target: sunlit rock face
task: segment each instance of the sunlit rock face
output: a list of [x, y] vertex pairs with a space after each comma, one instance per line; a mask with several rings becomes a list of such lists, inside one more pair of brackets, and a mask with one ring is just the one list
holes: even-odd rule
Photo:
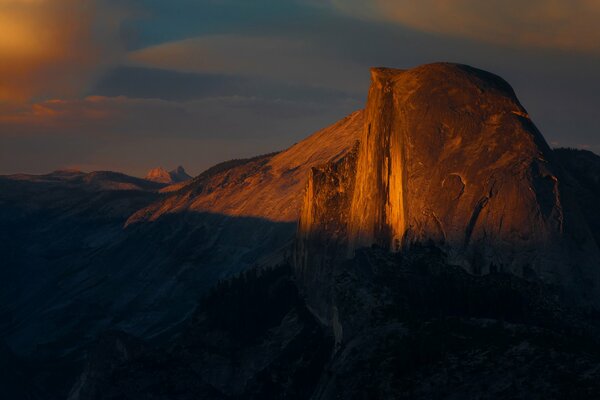
[[168, 171], [161, 167], [154, 168], [149, 171], [146, 176], [145, 179], [150, 181], [169, 184], [185, 182], [193, 178], [185, 172], [185, 170], [182, 166], [178, 166], [177, 168], [171, 171]]
[[216, 213], [228, 216], [261, 218], [265, 220], [295, 224], [302, 206], [304, 189], [309, 171], [314, 167], [342, 158], [352, 147], [361, 134], [364, 123], [363, 111], [359, 110], [332, 125], [321, 130], [281, 152], [264, 155], [245, 160], [234, 160], [216, 165], [181, 187], [174, 187], [173, 194], [136, 213], [129, 219], [128, 224], [144, 221], [154, 221], [165, 215], [183, 212], [205, 212]]
[[[432, 64], [405, 71], [381, 68], [372, 69], [372, 79], [365, 115], [365, 124], [355, 160], [347, 160], [355, 166], [341, 172], [330, 166], [312, 172], [300, 223], [296, 263], [302, 277], [312, 273], [321, 276], [341, 259], [353, 256], [355, 249], [374, 245], [398, 252], [409, 251], [415, 243], [434, 244], [444, 250], [452, 263], [460, 265], [473, 274], [507, 272], [533, 280], [560, 286], [571, 300], [599, 304], [599, 252], [587, 225], [564, 186], [567, 178], [553, 160], [553, 153], [517, 99], [510, 85], [497, 76], [468, 66], [451, 64]], [[334, 318], [331, 310], [322, 315], [326, 319]], [[324, 206], [340, 196], [333, 207]]]

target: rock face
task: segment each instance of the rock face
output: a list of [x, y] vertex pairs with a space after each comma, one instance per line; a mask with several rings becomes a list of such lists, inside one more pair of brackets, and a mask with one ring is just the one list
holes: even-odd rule
[[554, 150], [555, 158], [572, 178], [568, 181], [569, 185], [569, 192], [575, 196], [586, 221], [590, 227], [596, 239], [596, 243], [600, 246], [600, 209], [597, 205], [600, 198], [600, 156], [586, 150], [568, 149], [563, 148]]
[[[569, 179], [555, 162], [553, 153], [517, 99], [510, 85], [497, 76], [468, 66], [451, 64], [431, 64], [405, 71], [381, 68], [372, 69], [372, 81], [365, 113], [365, 123], [357, 155], [348, 158], [347, 163], [355, 163], [355, 168], [345, 167], [342, 175], [333, 165], [312, 172], [300, 223], [296, 264], [304, 281], [313, 276], [323, 276], [341, 258], [353, 255], [356, 249], [373, 245], [396, 252], [405, 252], [415, 244], [433, 243], [449, 255], [449, 261], [474, 274], [505, 272], [536, 281], [560, 286], [567, 297], [576, 302], [600, 304], [600, 271], [598, 247], [565, 186]], [[314, 306], [325, 320], [334, 321], [336, 312], [316, 298]], [[321, 288], [309, 291], [322, 294], [328, 291]]]
[[147, 180], [160, 183], [171, 184], [180, 183], [192, 179], [192, 178], [185, 170], [182, 166], [178, 166], [177, 168], [171, 171], [166, 171], [163, 167], [158, 167], [150, 170], [147, 174], [145, 178]]
[[[272, 263], [287, 256], [296, 231], [296, 225], [309, 168], [344, 156], [353, 146], [362, 129], [363, 113], [359, 111], [285, 151], [244, 160], [233, 160], [214, 166], [190, 181], [169, 185], [112, 172], [59, 171], [41, 176], [28, 175], [0, 176], [0, 340], [19, 357], [36, 358], [36, 370], [29, 379], [45, 389], [43, 399], [65, 399], [64, 391], [81, 362], [85, 349], [101, 332], [114, 329], [145, 339], [161, 341], [173, 334], [196, 307], [200, 297], [219, 281], [259, 263]], [[47, 385], [60, 388], [48, 395]]]
[[331, 126], [321, 130], [284, 151], [244, 160], [234, 160], [220, 164], [208, 170], [170, 196], [140, 211], [130, 218], [129, 224], [142, 221], [153, 221], [164, 215], [181, 212], [204, 212], [219, 213], [224, 215], [260, 218], [277, 222], [296, 223], [303, 203], [303, 195], [308, 173], [312, 168], [342, 158], [352, 147], [361, 134], [363, 125], [363, 111], [357, 111]]
[[193, 178], [189, 175], [182, 166], [178, 166], [176, 169], [172, 170], [169, 174], [174, 182], [181, 182], [186, 181]]

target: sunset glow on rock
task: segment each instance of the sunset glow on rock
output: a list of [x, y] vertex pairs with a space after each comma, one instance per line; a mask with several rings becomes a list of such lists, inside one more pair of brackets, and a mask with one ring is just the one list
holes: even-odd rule
[[600, 0], [0, 0], [0, 399], [14, 400], [432, 400], [555, 400], [600, 398], [600, 63]]

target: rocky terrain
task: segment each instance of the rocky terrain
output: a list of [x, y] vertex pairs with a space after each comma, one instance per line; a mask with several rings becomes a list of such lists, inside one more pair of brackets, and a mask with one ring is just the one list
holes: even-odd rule
[[160, 344], [175, 333], [197, 305], [201, 296], [218, 281], [257, 264], [276, 264], [292, 253], [289, 247], [296, 231], [295, 222], [301, 205], [307, 172], [312, 166], [340, 157], [353, 145], [362, 125], [362, 112], [357, 112], [335, 125], [319, 132], [286, 151], [244, 160], [234, 160], [214, 166], [187, 183], [169, 185], [112, 172], [59, 171], [45, 175], [16, 175], [0, 177], [0, 253], [3, 259], [0, 274], [0, 341], [27, 365], [36, 365], [36, 371], [30, 373], [42, 388], [53, 385], [46, 398], [54, 398], [51, 393], [65, 393], [73, 381], [85, 355], [85, 349], [102, 332], [113, 329]]
[[206, 171], [176, 193], [141, 210], [129, 219], [129, 223], [147, 220], [153, 221], [166, 214], [185, 212], [210, 212], [233, 216], [257, 217], [279, 222], [296, 222], [302, 205], [303, 194], [308, 172], [312, 168], [331, 161], [335, 161], [351, 150], [363, 129], [363, 111], [357, 111], [340, 121], [314, 134], [284, 151], [266, 155], [247, 160], [234, 160], [220, 164]]
[[174, 184], [184, 182], [192, 179], [192, 176], [188, 175], [184, 168], [182, 166], [178, 166], [177, 168], [171, 171], [168, 171], [161, 167], [159, 167], [149, 170], [145, 178], [147, 180], [160, 183], [169, 184]]
[[600, 157], [584, 150], [550, 149], [507, 83], [495, 75], [460, 64], [433, 64], [406, 71], [374, 68], [367, 106], [284, 151], [216, 165], [192, 179], [174, 185], [107, 172], [60, 171], [42, 176], [20, 175], [0, 177], [0, 344], [1, 388], [13, 398], [89, 400], [102, 399], [432, 399], [536, 399], [595, 398], [600, 391], [599, 247], [600, 243]]
[[[546, 143], [507, 83], [495, 75], [466, 66], [451, 64], [432, 64], [405, 71], [377, 68], [372, 70], [372, 82], [366, 109], [365, 127], [357, 153], [312, 173], [300, 222], [296, 266], [307, 285], [307, 291], [321, 296], [327, 292], [327, 276], [340, 260], [351, 256], [356, 249], [373, 245], [396, 252], [405, 252], [418, 243], [434, 244], [446, 253], [449, 261], [476, 275], [504, 272], [542, 283], [560, 286], [564, 301], [595, 306], [600, 305], [600, 250], [572, 187], [576, 184]], [[312, 307], [325, 320], [334, 322], [335, 312], [322, 298], [315, 298]]]

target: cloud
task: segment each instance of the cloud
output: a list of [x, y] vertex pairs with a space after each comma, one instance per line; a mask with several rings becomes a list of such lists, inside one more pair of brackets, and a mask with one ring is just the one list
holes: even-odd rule
[[117, 67], [106, 74], [88, 93], [107, 97], [124, 96], [131, 98], [157, 98], [165, 100], [184, 102], [194, 100], [219, 97], [258, 98], [268, 101], [306, 103], [318, 103], [323, 107], [343, 101], [362, 100], [364, 95], [356, 96], [340, 90], [293, 83], [275, 82], [268, 79], [242, 77], [244, 76], [207, 73], [183, 72], [161, 69], [138, 67]]
[[199, 73], [226, 74], [247, 77], [257, 77], [291, 83], [332, 88], [348, 91], [357, 89], [356, 76], [366, 75], [364, 67], [329, 53], [320, 44], [307, 39], [271, 36], [258, 36], [234, 34], [210, 35], [166, 43], [146, 48], [130, 53], [128, 57], [130, 65]]
[[83, 165], [87, 168], [124, 170], [141, 175], [146, 169], [158, 165], [184, 165], [192, 171], [198, 172], [223, 160], [251, 156], [285, 148], [316, 130], [333, 122], [361, 106], [355, 102], [342, 99], [325, 107], [321, 103], [303, 102], [255, 97], [232, 96], [210, 97], [181, 102], [147, 98], [89, 96], [83, 99], [49, 100], [31, 104], [0, 104], [0, 173], [13, 173], [25, 171], [39, 173], [75, 165]]
[[161, 137], [165, 138], [184, 137], [224, 138], [234, 140], [274, 140], [282, 146], [298, 138], [314, 129], [318, 128], [360, 107], [360, 103], [352, 99], [340, 99], [326, 107], [321, 103], [233, 95], [201, 98], [183, 102], [148, 98], [89, 96], [82, 99], [62, 100], [56, 99], [30, 104], [0, 104], [0, 138], [21, 137], [36, 140], [40, 137], [56, 137], [62, 140], [69, 137], [103, 137], [110, 140], [138, 137]]
[[0, 97], [0, 101], [25, 101], [33, 98], [78, 95], [101, 71], [119, 61], [124, 52], [124, 45], [120, 32], [121, 23], [127, 15], [126, 10], [99, 0], [0, 0]]
[[113, 97], [97, 96], [89, 96], [82, 99], [73, 99], [69, 100], [55, 99], [29, 104], [8, 104], [0, 107], [0, 136], [21, 136], [33, 138], [41, 136], [94, 136], [145, 135], [168, 134], [168, 131], [182, 129], [191, 118], [182, 104], [156, 99], [133, 99], [122, 96]]
[[377, 19], [401, 24], [424, 32], [461, 37], [504, 45], [531, 46], [564, 50], [596, 53], [600, 51], [600, 30], [597, 25], [600, 18], [600, 3], [596, 0], [482, 0], [374, 0], [370, 3], [359, 0], [331, 0], [333, 5], [344, 12], [360, 17]]

